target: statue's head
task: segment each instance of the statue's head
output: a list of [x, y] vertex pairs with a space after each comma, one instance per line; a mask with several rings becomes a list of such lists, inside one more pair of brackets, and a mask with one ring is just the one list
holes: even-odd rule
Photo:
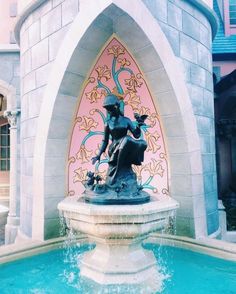
[[103, 102], [103, 107], [109, 112], [119, 111], [119, 108], [120, 104], [119, 100], [117, 96], [113, 94], [110, 94], [106, 96]]

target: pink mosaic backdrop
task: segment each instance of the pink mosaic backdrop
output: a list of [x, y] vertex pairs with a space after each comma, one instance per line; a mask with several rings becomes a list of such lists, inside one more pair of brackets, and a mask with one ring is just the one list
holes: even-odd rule
[[134, 59], [122, 43], [114, 37], [107, 44], [105, 48], [99, 56], [84, 86], [73, 127], [69, 151], [68, 164], [68, 195], [80, 195], [84, 190], [83, 182], [86, 180], [87, 171], [92, 171], [101, 176], [105, 179], [108, 158], [105, 152], [101, 158], [100, 164], [92, 165], [91, 160], [98, 152], [99, 147], [103, 138], [104, 122], [107, 115], [105, 110], [102, 106], [105, 95], [109, 92], [116, 94], [119, 98], [124, 111], [124, 115], [135, 121], [134, 117], [134, 113], [147, 114], [146, 126], [142, 127], [142, 136], [146, 140], [148, 145], [145, 155], [145, 159], [142, 166], [133, 166], [139, 182], [147, 192], [151, 192], [158, 196], [169, 195], [168, 180], [168, 169], [165, 145], [158, 113], [154, 105], [152, 97], [144, 77]]

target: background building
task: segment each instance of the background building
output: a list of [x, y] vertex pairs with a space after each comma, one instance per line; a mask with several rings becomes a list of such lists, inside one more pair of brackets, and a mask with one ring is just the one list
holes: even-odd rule
[[219, 192], [219, 199], [221, 199], [226, 209], [228, 230], [235, 231], [236, 229], [236, 164], [235, 160], [236, 152], [236, 147], [235, 143], [236, 137], [236, 106], [235, 102], [236, 94], [236, 13], [236, 2], [231, 0], [227, 1], [214, 1], [214, 8], [217, 14], [219, 21], [219, 29], [213, 43], [213, 63], [215, 90], [215, 111], [216, 133], [217, 159], [218, 188]]

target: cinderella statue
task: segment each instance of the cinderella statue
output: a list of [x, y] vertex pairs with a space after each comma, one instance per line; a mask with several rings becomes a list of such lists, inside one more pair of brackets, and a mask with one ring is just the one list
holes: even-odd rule
[[108, 167], [105, 184], [101, 185], [99, 184], [85, 185], [86, 189], [84, 194], [87, 201], [100, 204], [134, 204], [147, 202], [150, 198], [149, 194], [141, 190], [143, 189], [137, 184], [136, 175], [132, 169], [132, 164], [140, 166], [144, 159], [144, 152], [147, 148], [147, 144], [143, 139], [139, 139], [141, 135], [141, 131], [140, 127], [144, 124], [144, 120], [148, 117], [135, 114], [137, 122], [136, 126], [128, 117], [126, 117], [121, 113], [119, 99], [114, 94], [110, 94], [104, 98], [103, 107], [107, 110], [108, 118], [105, 125], [104, 136], [101, 147], [97, 156], [92, 158], [92, 163], [94, 164], [99, 161], [101, 156], [106, 150], [109, 143], [109, 139], [111, 139], [111, 143], [108, 148], [108, 154], [109, 158]]

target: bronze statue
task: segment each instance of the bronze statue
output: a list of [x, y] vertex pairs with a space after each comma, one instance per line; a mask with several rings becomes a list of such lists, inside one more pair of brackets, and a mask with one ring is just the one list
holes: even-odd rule
[[[122, 204], [143, 203], [149, 201], [150, 197], [148, 193], [144, 192], [140, 186], [137, 183], [136, 175], [132, 169], [132, 164], [136, 165], [140, 165], [144, 159], [144, 152], [147, 148], [147, 144], [143, 139], [139, 139], [141, 135], [141, 131], [140, 127], [144, 124], [144, 120], [148, 117], [146, 115], [140, 116], [136, 113], [135, 116], [137, 122], [136, 127], [134, 124], [129, 118], [124, 116], [120, 111], [119, 100], [116, 95], [110, 94], [104, 98], [103, 107], [107, 110], [108, 116], [105, 126], [103, 142], [98, 155], [92, 158], [92, 163], [94, 164], [100, 160], [102, 153], [106, 151], [110, 139], [112, 141], [108, 149], [109, 162], [108, 163], [108, 169], [106, 177], [105, 184], [100, 184], [98, 183], [90, 185], [91, 179], [87, 181], [85, 193], [85, 199], [90, 202], [104, 204]], [[130, 133], [134, 136], [132, 137], [127, 133]]]

